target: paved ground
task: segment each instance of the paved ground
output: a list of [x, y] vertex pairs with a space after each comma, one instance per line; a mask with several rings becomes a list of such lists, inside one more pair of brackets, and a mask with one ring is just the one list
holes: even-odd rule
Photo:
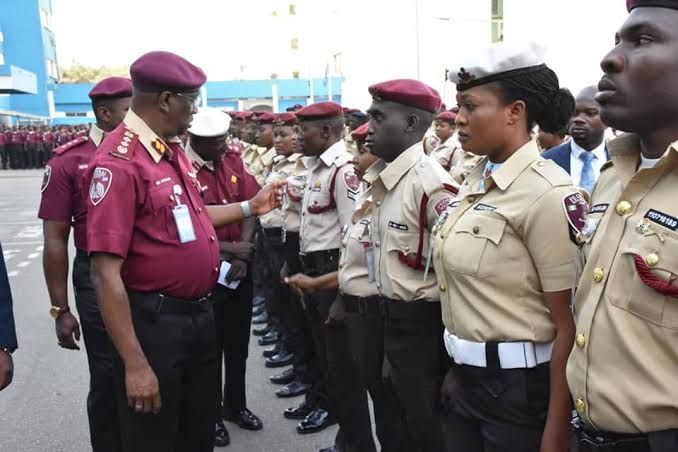
[[[49, 302], [41, 270], [42, 242], [41, 224], [36, 218], [41, 178], [41, 171], [0, 171], [0, 241], [3, 247], [14, 297], [14, 305], [20, 348], [14, 355], [15, 365], [14, 383], [0, 394], [0, 452], [82, 452], [90, 450], [85, 409], [85, 402], [88, 380], [85, 352], [66, 351], [57, 346], [52, 321], [48, 314]], [[295, 433], [295, 422], [283, 419], [282, 410], [297, 403], [300, 399], [284, 400], [276, 399], [273, 392], [275, 388], [267, 379], [274, 372], [265, 368], [260, 347], [252, 340], [248, 370], [248, 396], [250, 409], [261, 417], [265, 425], [264, 430], [259, 432], [248, 432], [228, 423], [232, 441], [230, 446], [221, 450], [228, 452], [256, 452], [261, 451], [290, 452], [312, 451], [330, 445], [336, 431], [336, 427], [315, 435], [301, 437]]]

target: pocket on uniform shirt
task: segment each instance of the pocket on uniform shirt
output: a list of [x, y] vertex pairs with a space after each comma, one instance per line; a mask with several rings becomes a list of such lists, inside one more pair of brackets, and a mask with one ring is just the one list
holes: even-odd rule
[[[388, 228], [386, 234], [386, 245], [391, 262], [400, 261], [400, 265], [395, 265], [390, 269], [394, 276], [399, 277], [411, 277], [413, 271], [418, 271], [401, 261], [405, 258], [408, 258], [412, 263], [416, 263], [416, 258], [419, 242], [419, 231], [404, 231]], [[421, 265], [425, 265], [425, 261], [427, 256], [427, 247], [422, 250]], [[423, 245], [427, 246], [427, 239]]]
[[657, 263], [649, 267], [653, 276], [658, 278], [660, 282], [678, 285], [678, 237], [664, 233], [664, 240], [663, 244], [656, 236], [643, 236], [639, 234], [620, 246], [620, 251], [617, 261], [606, 285], [606, 292], [610, 303], [656, 325], [673, 330], [678, 330], [678, 298], [661, 294], [644, 282], [637, 271], [633, 255], [638, 255], [647, 261], [649, 255], [654, 254], [658, 257]]
[[148, 191], [148, 209], [152, 215], [159, 217], [163, 222], [165, 226], [163, 231], [166, 234], [156, 236], [156, 240], [173, 243], [179, 242], [178, 231], [172, 214], [172, 210], [176, 203], [173, 192], [174, 183], [168, 182], [153, 188]]
[[444, 259], [446, 265], [449, 265], [453, 272], [466, 275], [486, 277], [491, 275], [493, 266], [483, 262], [483, 258], [487, 253], [489, 247], [496, 247], [500, 244], [506, 228], [506, 219], [496, 216], [471, 214], [462, 216], [453, 227], [450, 233], [460, 235], [455, 242], [461, 244], [461, 249], [452, 256]]

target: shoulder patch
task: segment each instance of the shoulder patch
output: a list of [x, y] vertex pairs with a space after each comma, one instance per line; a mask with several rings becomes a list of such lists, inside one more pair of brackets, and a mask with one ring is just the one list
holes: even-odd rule
[[89, 139], [87, 136], [81, 136], [62, 145], [53, 150], [53, 154], [60, 155], [73, 148], [85, 142]]
[[134, 149], [138, 141], [138, 135], [127, 129], [126, 128], [120, 137], [119, 140], [113, 141], [113, 149], [109, 151], [111, 155], [125, 160], [130, 160], [134, 153]]
[[531, 164], [531, 168], [548, 182], [552, 186], [565, 186], [572, 185], [571, 177], [559, 166], [552, 160], [539, 159]]
[[448, 197], [442, 198], [434, 207], [435, 212], [438, 217], [440, 217], [448, 208], [451, 204], [454, 198], [450, 196]]
[[569, 225], [570, 238], [574, 244], [579, 244], [580, 243], [584, 227], [585, 227], [589, 210], [588, 204], [580, 191], [566, 195], [563, 199], [563, 206]]
[[48, 186], [51, 178], [51, 174], [52, 170], [50, 165], [46, 165], [45, 168], [43, 175], [42, 183], [41, 188], [41, 192], [45, 192], [44, 191]]
[[92, 179], [89, 190], [89, 197], [92, 204], [96, 206], [103, 200], [110, 188], [112, 181], [112, 173], [109, 169], [102, 167], [96, 167], [94, 170]]
[[353, 169], [345, 172], [343, 177], [345, 185], [349, 191], [355, 192], [359, 189], [360, 185], [360, 181], [358, 177]]

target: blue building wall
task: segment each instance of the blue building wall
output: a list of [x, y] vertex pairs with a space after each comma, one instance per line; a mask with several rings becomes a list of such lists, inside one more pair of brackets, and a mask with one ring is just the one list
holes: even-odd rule
[[[217, 108], [230, 111], [238, 109], [238, 101], [246, 101], [252, 105], [272, 103], [272, 80], [232, 80], [230, 81], [208, 81], [205, 86], [208, 107]], [[90, 83], [81, 84], [58, 84], [54, 95], [56, 116], [52, 120], [52, 124], [76, 124], [94, 122], [90, 112], [91, 106], [88, 93], [94, 85]], [[279, 79], [274, 81], [278, 88], [278, 111], [283, 111], [296, 104], [306, 105], [310, 94], [310, 83], [308, 79]], [[326, 84], [324, 79], [314, 79], [314, 102], [328, 101], [329, 88]], [[334, 102], [341, 103], [341, 78], [334, 78], [332, 84]]]
[[57, 80], [48, 75], [47, 58], [57, 63], [54, 33], [42, 25], [40, 11], [44, 10], [51, 16], [51, 0], [1, 0], [0, 5], [0, 25], [4, 38], [2, 49], [6, 65], [17, 66], [34, 74], [37, 79], [37, 94], [12, 94], [8, 97], [0, 95], [0, 109], [16, 112], [20, 116], [49, 118], [50, 114], [48, 91], [53, 90]]

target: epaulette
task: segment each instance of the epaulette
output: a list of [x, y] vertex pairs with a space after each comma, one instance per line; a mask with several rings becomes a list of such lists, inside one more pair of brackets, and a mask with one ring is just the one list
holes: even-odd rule
[[340, 153], [333, 162], [333, 166], [334, 165], [338, 167], [341, 167], [350, 162], [353, 161], [354, 157], [348, 151]]
[[117, 145], [113, 145], [114, 147], [110, 152], [111, 155], [125, 160], [131, 160], [134, 153], [134, 150], [137, 144], [139, 139], [137, 134], [125, 128], [119, 141]]
[[455, 195], [458, 193], [458, 186], [452, 179], [448, 172], [443, 169], [441, 165], [431, 158], [424, 155], [420, 160], [413, 168], [419, 179], [423, 190], [426, 195], [430, 196], [441, 189], [441, 187]]
[[290, 155], [286, 158], [287, 162], [297, 163], [295, 162], [303, 155], [299, 153], [295, 153]]
[[531, 164], [531, 168], [541, 176], [552, 186], [564, 186], [571, 185], [572, 183], [571, 177], [559, 166], [552, 160], [539, 159]]
[[60, 155], [73, 148], [85, 142], [89, 139], [87, 136], [81, 136], [62, 145], [54, 149], [53, 153], [59, 155]]

